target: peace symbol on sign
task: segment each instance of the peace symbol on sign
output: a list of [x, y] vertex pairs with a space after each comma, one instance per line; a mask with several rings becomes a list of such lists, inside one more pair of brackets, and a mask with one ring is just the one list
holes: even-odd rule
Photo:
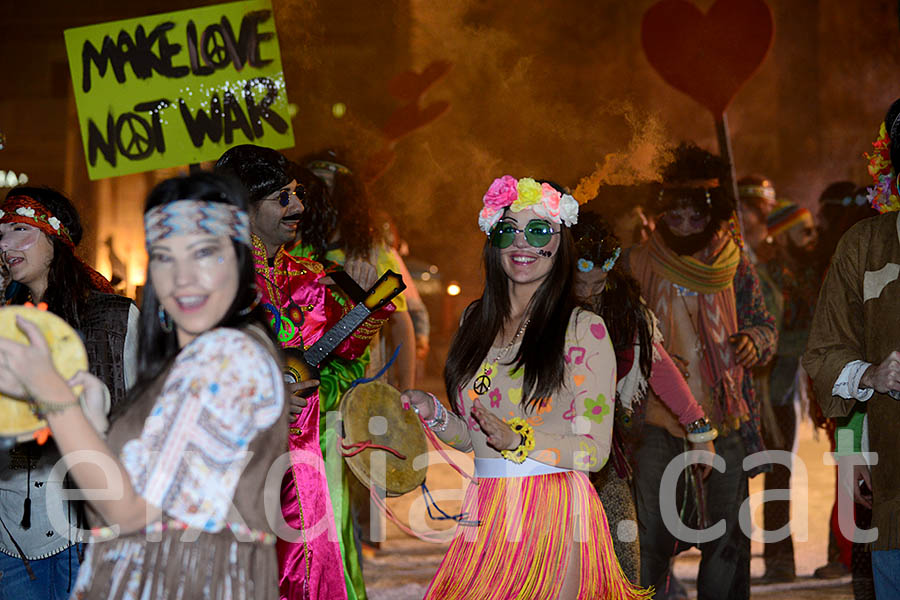
[[214, 25], [209, 27], [204, 31], [201, 42], [202, 56], [207, 64], [216, 68], [220, 68], [230, 61], [225, 36], [219, 25]]
[[141, 117], [132, 113], [127, 113], [120, 116], [117, 122], [117, 133], [119, 150], [123, 155], [132, 160], [139, 160], [147, 157], [152, 153], [155, 146], [151, 126]]

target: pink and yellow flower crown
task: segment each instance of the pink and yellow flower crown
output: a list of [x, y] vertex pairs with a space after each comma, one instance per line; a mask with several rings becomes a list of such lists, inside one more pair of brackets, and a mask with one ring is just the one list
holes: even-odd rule
[[880, 213], [890, 212], [900, 210], [900, 194], [898, 190], [897, 175], [893, 169], [890, 157], [891, 140], [883, 122], [880, 128], [878, 139], [873, 143], [874, 150], [872, 154], [863, 154], [869, 161], [867, 169], [873, 179], [874, 185], [868, 188], [868, 199], [872, 207]]
[[516, 212], [529, 208], [542, 218], [571, 227], [577, 223], [579, 204], [573, 196], [560, 192], [547, 183], [539, 183], [531, 178], [516, 179], [508, 174], [500, 178], [495, 179], [483, 197], [484, 206], [479, 215], [479, 227], [487, 235], [501, 218], [505, 209]]

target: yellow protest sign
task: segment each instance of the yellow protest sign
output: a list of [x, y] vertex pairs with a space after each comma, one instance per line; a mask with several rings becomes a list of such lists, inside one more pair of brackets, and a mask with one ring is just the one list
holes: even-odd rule
[[274, 19], [269, 0], [250, 0], [69, 29], [64, 33], [89, 176], [95, 179], [212, 160], [237, 143], [252, 143], [279, 149], [295, 145]]

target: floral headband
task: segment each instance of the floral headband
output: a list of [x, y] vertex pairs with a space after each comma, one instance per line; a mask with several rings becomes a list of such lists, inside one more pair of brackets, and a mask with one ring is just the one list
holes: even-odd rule
[[25, 195], [9, 196], [0, 208], [0, 223], [23, 223], [37, 228], [49, 236], [58, 238], [68, 246], [74, 249], [75, 245], [67, 228], [45, 207], [35, 199]]
[[144, 217], [146, 244], [147, 249], [155, 242], [175, 235], [206, 234], [216, 236], [227, 236], [236, 241], [251, 246], [249, 215], [246, 212], [230, 204], [200, 200], [185, 199], [159, 205], [149, 210]]
[[579, 204], [570, 194], [562, 194], [552, 186], [546, 183], [539, 183], [531, 178], [516, 179], [509, 175], [495, 179], [483, 197], [484, 206], [479, 215], [479, 228], [488, 235], [508, 207], [513, 213], [530, 208], [539, 216], [559, 224], [563, 224], [570, 227], [577, 223]]
[[874, 150], [871, 155], [867, 153], [863, 155], [869, 160], [868, 171], [872, 177], [874, 185], [868, 188], [868, 200], [872, 207], [880, 213], [900, 210], [900, 195], [898, 191], [897, 175], [893, 169], [890, 154], [891, 139], [883, 122], [880, 128], [878, 139], [873, 143]]
[[[621, 247], [616, 247], [612, 255], [604, 261], [600, 268], [603, 273], [607, 273], [612, 270], [621, 253]], [[578, 259], [577, 263], [577, 267], [580, 272], [587, 273], [593, 270], [596, 266], [593, 261], [583, 257]]]

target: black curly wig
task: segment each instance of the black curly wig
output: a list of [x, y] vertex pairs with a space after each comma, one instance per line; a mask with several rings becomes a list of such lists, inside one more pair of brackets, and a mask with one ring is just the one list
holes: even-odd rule
[[321, 259], [330, 248], [330, 241], [336, 237], [339, 245], [346, 253], [347, 257], [366, 258], [379, 240], [374, 225], [370, 196], [365, 184], [359, 176], [355, 174], [338, 152], [330, 150], [307, 156], [301, 162], [308, 167], [323, 163], [340, 166], [340, 168], [324, 169], [323, 178], [319, 178], [323, 191], [316, 195], [310, 195], [307, 204], [307, 212], [299, 227], [299, 236], [305, 245], [311, 245], [314, 258]]
[[214, 171], [219, 174], [235, 177], [246, 189], [250, 203], [257, 203], [267, 196], [289, 185], [293, 178], [289, 161], [279, 152], [270, 148], [248, 144], [243, 144], [231, 148], [224, 153], [215, 164]]
[[[636, 341], [640, 344], [639, 366], [644, 376], [649, 378], [652, 364], [652, 335], [641, 296], [639, 283], [621, 267], [618, 261], [608, 273], [604, 290], [598, 297], [580, 299], [584, 307], [600, 315], [606, 323], [614, 349], [618, 353], [632, 349]], [[599, 211], [599, 207], [595, 201], [591, 201], [580, 207], [578, 224], [572, 227], [578, 257], [592, 261], [595, 269], [614, 256], [620, 247], [620, 243]]]
[[724, 186], [727, 180], [729, 166], [722, 158], [688, 142], [683, 142], [673, 152], [673, 159], [663, 170], [662, 175], [663, 183], [654, 203], [655, 212], [659, 214], [671, 209], [691, 207], [703, 214], [710, 214], [713, 221], [719, 224], [729, 219], [735, 209], [732, 198], [726, 192]]
[[572, 231], [575, 238], [577, 256], [591, 261], [598, 267], [614, 255], [616, 249], [621, 248], [621, 243], [614, 234], [611, 227], [601, 215], [602, 205], [595, 199], [583, 204], [579, 211], [579, 219], [577, 224], [572, 227]]

